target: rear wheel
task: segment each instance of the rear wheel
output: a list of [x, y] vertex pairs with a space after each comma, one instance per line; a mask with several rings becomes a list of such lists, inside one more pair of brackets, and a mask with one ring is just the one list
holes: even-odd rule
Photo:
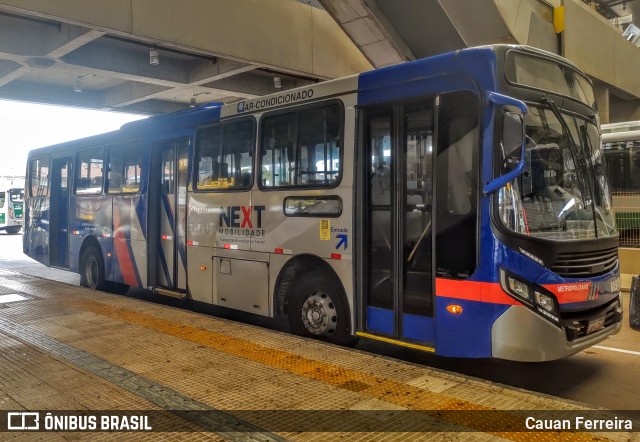
[[344, 291], [339, 283], [324, 271], [313, 271], [300, 276], [300, 280], [295, 285], [288, 308], [289, 321], [293, 332], [298, 335], [317, 338], [342, 345], [354, 345], [358, 339], [350, 334], [350, 315]]
[[7, 227], [6, 230], [7, 233], [13, 235], [13, 234], [17, 234], [20, 232], [21, 228], [21, 226], [16, 226], [12, 227]]
[[80, 282], [81, 286], [87, 287], [96, 290], [107, 290], [108, 286], [105, 280], [105, 272], [103, 258], [99, 250], [94, 246], [88, 246], [82, 254], [80, 270], [81, 278]]

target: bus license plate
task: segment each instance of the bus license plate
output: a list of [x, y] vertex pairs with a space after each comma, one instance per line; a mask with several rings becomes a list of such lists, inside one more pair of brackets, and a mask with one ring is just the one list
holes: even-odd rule
[[605, 323], [605, 319], [606, 318], [603, 317], [590, 321], [587, 330], [587, 334], [589, 334], [600, 330], [604, 328]]

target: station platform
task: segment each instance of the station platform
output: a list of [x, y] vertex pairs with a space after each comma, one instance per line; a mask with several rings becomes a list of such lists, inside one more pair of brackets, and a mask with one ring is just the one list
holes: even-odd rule
[[[637, 433], [618, 428], [614, 431], [525, 431], [522, 426], [527, 417], [574, 420], [578, 416], [593, 418], [595, 412], [587, 406], [355, 350], [310, 340], [276, 331], [127, 297], [108, 294], [7, 270], [0, 270], [0, 405], [1, 440], [236, 440], [240, 441], [415, 440], [620, 440], [640, 440]], [[118, 421], [108, 432], [72, 431], [53, 416], [73, 414], [100, 415], [143, 416], [147, 419]], [[40, 432], [7, 431], [7, 412], [35, 411], [39, 411]], [[48, 422], [53, 430], [44, 432], [46, 412], [51, 411]], [[597, 415], [610, 420], [609, 412], [597, 410]]]

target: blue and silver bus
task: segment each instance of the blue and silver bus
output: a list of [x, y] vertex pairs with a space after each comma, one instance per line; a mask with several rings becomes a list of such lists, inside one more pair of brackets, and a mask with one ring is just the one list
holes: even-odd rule
[[620, 330], [622, 315], [618, 258], [618, 239], [603, 167], [596, 103], [591, 81], [575, 66], [561, 57], [528, 47], [497, 45], [463, 50], [231, 104], [216, 103], [126, 124], [115, 132], [33, 150], [29, 154], [24, 252], [42, 263], [80, 273], [83, 287], [121, 292], [130, 286], [270, 317], [288, 316], [293, 333], [351, 345], [359, 336], [455, 357], [493, 357], [521, 361], [542, 361], [565, 357], [597, 343]]

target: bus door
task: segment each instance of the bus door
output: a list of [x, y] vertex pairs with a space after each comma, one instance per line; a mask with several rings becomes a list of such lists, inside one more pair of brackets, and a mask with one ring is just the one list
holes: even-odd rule
[[365, 331], [400, 339], [411, 339], [415, 333], [413, 321], [433, 315], [432, 224], [433, 176], [432, 155], [434, 108], [432, 100], [412, 105], [392, 106], [365, 111], [363, 133], [365, 174], [359, 180], [364, 188], [361, 212], [365, 221], [362, 236], [362, 286], [365, 305], [361, 313], [364, 319], [359, 326]]
[[[438, 296], [450, 296], [464, 290], [458, 283], [472, 276], [477, 264], [477, 221], [479, 141], [479, 106], [476, 94], [464, 91], [446, 94], [420, 102], [365, 110], [362, 120], [362, 158], [359, 163], [365, 165], [358, 182], [361, 191], [358, 213], [364, 221], [358, 262], [361, 306], [358, 327], [362, 331], [407, 341], [421, 341], [433, 349], [436, 338], [435, 316], [439, 308], [435, 294], [435, 278], [438, 278]], [[440, 336], [439, 342], [446, 342], [446, 337]]]
[[157, 222], [157, 250], [154, 286], [158, 286], [177, 291], [186, 291], [187, 287], [186, 268], [186, 213], [188, 174], [188, 158], [189, 140], [184, 140], [162, 144], [160, 151], [159, 177], [160, 185], [159, 198], [152, 198], [160, 203], [155, 211]]
[[50, 265], [65, 268], [69, 266], [68, 259], [69, 225], [69, 191], [72, 162], [72, 158], [52, 159], [51, 185], [50, 223], [49, 238]]

